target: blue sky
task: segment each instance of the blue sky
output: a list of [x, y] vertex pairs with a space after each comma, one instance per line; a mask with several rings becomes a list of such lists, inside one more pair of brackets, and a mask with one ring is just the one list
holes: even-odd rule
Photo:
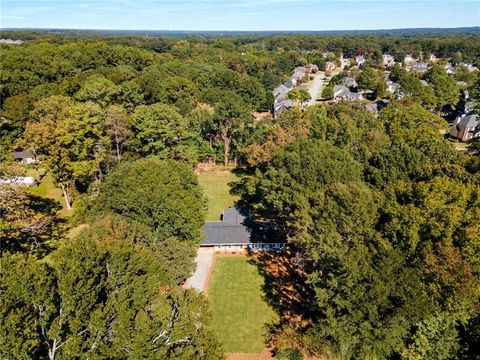
[[0, 0], [0, 27], [72, 28], [83, 29], [179, 30], [331, 30], [380, 29], [426, 27], [456, 27], [480, 25], [480, 1], [455, 0], [449, 1], [427, 0], [414, 1], [357, 0], [240, 0], [233, 1], [222, 0]]

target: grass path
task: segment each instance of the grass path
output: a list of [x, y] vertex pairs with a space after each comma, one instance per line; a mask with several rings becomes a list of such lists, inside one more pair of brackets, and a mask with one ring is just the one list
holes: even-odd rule
[[265, 324], [274, 321], [277, 315], [264, 300], [264, 294], [262, 288], [264, 281], [256, 266], [250, 262], [248, 257], [226, 257], [218, 256], [213, 267], [208, 290], [208, 298], [212, 305], [214, 328], [227, 353], [260, 353], [265, 347], [264, 339], [266, 332]]
[[238, 179], [236, 175], [229, 170], [226, 170], [222, 167], [215, 167], [206, 171], [202, 171], [197, 174], [199, 183], [208, 201], [207, 221], [220, 221], [220, 216], [225, 208], [232, 206], [237, 198], [229, 193], [230, 190], [229, 183]]

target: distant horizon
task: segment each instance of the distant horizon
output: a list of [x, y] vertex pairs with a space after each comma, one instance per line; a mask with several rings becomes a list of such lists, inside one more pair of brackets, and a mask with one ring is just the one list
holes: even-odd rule
[[469, 0], [446, 1], [442, 0], [354, 0], [186, 0], [2, 0], [0, 10], [0, 27], [4, 29], [9, 28], [101, 30], [109, 30], [168, 31], [347, 31], [429, 28], [452, 28], [475, 27], [480, 25], [480, 2]]
[[0, 31], [66, 31], [73, 32], [77, 31], [94, 32], [149, 32], [182, 33], [217, 33], [221, 32], [230, 33], [310, 33], [323, 33], [328, 32], [332, 33], [353, 32], [386, 32], [393, 31], [397, 32], [402, 31], [414, 31], [433, 30], [437, 31], [448, 30], [469, 31], [480, 32], [480, 26], [463, 26], [461, 27], [418, 27], [396, 28], [381, 28], [359, 29], [329, 29], [307, 30], [303, 29], [281, 30], [255, 30], [242, 30], [220, 29], [216, 30], [200, 29], [144, 29], [94, 28], [68, 28], [46, 27], [0, 27]]

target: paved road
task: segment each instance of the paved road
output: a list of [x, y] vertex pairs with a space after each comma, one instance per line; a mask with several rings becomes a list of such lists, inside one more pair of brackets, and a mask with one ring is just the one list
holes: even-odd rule
[[314, 78], [312, 82], [309, 87], [308, 91], [312, 99], [308, 101], [307, 106], [309, 106], [313, 105], [317, 103], [316, 100], [321, 97], [322, 87], [323, 86], [324, 74], [321, 72], [317, 72], [319, 73], [313, 74]]
[[188, 288], [192, 288], [196, 289], [202, 293], [205, 289], [208, 276], [213, 259], [214, 254], [214, 250], [211, 246], [206, 248], [199, 248], [196, 259], [197, 267], [195, 273], [187, 280], [186, 285]]

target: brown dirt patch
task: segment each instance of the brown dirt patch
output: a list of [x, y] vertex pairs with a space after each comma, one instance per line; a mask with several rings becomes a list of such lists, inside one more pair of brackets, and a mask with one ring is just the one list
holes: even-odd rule
[[274, 359], [276, 358], [272, 355], [270, 350], [266, 349], [265, 349], [260, 353], [228, 353], [227, 356], [227, 360], [269, 360]]

